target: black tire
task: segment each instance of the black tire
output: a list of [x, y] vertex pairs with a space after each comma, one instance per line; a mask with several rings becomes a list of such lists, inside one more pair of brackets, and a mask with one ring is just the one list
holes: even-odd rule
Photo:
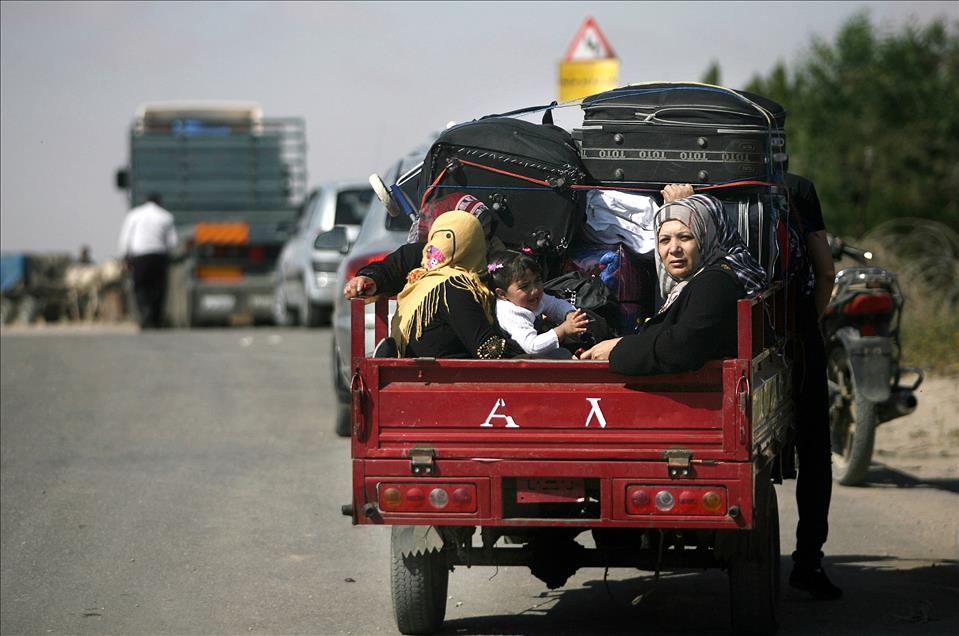
[[398, 630], [404, 634], [430, 634], [440, 629], [444, 621], [448, 588], [449, 571], [442, 551], [438, 551], [402, 556], [396, 547], [395, 536], [399, 527], [393, 525], [391, 539], [391, 593], [395, 618]]
[[[769, 484], [764, 495], [764, 504], [757, 507], [753, 530], [749, 531], [740, 544], [736, 554], [731, 560], [728, 567], [732, 634], [772, 635], [777, 630], [780, 599], [780, 550], [778, 502], [774, 486]], [[758, 496], [763, 490], [757, 489]]]
[[350, 403], [337, 403], [337, 409], [335, 427], [336, 434], [341, 437], [351, 437], [352, 431], [352, 411]]
[[330, 314], [330, 309], [316, 304], [310, 301], [306, 297], [304, 292], [305, 299], [300, 311], [300, 315], [302, 326], [309, 328], [317, 328], [329, 322]]
[[849, 368], [847, 354], [841, 347], [830, 352], [827, 370], [830, 388], [830, 432], [832, 452], [832, 478], [843, 485], [854, 486], [863, 483], [870, 468], [878, 422], [875, 404], [861, 396], [855, 386], [855, 381]]

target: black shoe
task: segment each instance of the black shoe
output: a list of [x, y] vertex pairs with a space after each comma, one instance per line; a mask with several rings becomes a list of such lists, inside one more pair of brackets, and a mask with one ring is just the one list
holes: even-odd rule
[[812, 567], [796, 563], [789, 577], [789, 584], [794, 588], [809, 592], [815, 600], [837, 600], [843, 596], [842, 589], [836, 586], [829, 580], [821, 566]]

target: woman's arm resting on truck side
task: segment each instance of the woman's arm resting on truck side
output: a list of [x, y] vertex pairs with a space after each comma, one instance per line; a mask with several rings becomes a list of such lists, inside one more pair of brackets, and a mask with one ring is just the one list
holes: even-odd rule
[[615, 372], [631, 375], [642, 375], [685, 372], [699, 369], [709, 360], [736, 354], [736, 303], [743, 294], [742, 287], [731, 277], [719, 271], [707, 271], [701, 273], [684, 292], [684, 301], [672, 310], [680, 312], [674, 321], [664, 321], [650, 326], [643, 333], [625, 337], [610, 354], [610, 369]]
[[390, 296], [398, 294], [406, 283], [406, 278], [410, 271], [420, 266], [422, 258], [422, 253], [425, 243], [403, 244], [380, 261], [372, 263], [360, 269], [355, 277], [346, 283], [344, 290], [344, 296], [348, 299], [363, 296], [367, 297], [379, 294]]

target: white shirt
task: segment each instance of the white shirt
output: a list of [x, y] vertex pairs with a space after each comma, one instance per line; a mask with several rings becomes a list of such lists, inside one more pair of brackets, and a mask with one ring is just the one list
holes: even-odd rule
[[635, 252], [644, 254], [653, 250], [656, 243], [653, 227], [654, 218], [659, 208], [655, 200], [645, 195], [612, 190], [591, 190], [587, 192], [586, 217], [588, 230], [583, 233], [599, 244], [613, 244], [622, 242]]
[[125, 218], [121, 229], [118, 247], [120, 257], [133, 257], [148, 254], [161, 254], [173, 252], [178, 240], [172, 214], [155, 203], [149, 201], [130, 210]]
[[535, 312], [522, 308], [504, 299], [496, 299], [496, 314], [499, 325], [519, 344], [526, 353], [535, 355], [542, 354], [559, 348], [559, 341], [555, 331], [551, 329], [542, 334], [537, 334], [534, 325], [536, 317], [545, 314], [548, 319], [558, 324], [564, 321], [567, 313], [576, 309], [568, 302], [549, 295], [544, 294]]

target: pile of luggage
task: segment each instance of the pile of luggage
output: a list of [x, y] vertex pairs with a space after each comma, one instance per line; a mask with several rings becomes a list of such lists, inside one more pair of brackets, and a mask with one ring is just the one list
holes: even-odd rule
[[777, 230], [787, 211], [783, 180], [787, 161], [784, 130], [785, 112], [779, 104], [757, 95], [704, 84], [634, 84], [583, 99], [584, 121], [572, 134], [553, 124], [549, 106], [540, 124], [513, 117], [520, 111], [486, 117], [449, 128], [432, 145], [418, 178], [401, 186], [417, 208], [452, 191], [470, 193], [485, 203], [496, 215], [495, 235], [508, 247], [537, 254], [548, 274], [547, 292], [570, 299], [575, 305], [599, 312], [617, 336], [632, 333], [659, 305], [654, 262], [653, 216], [661, 203], [660, 191], [667, 183], [687, 183], [722, 200], [730, 219], [771, 278], [778, 275]]

